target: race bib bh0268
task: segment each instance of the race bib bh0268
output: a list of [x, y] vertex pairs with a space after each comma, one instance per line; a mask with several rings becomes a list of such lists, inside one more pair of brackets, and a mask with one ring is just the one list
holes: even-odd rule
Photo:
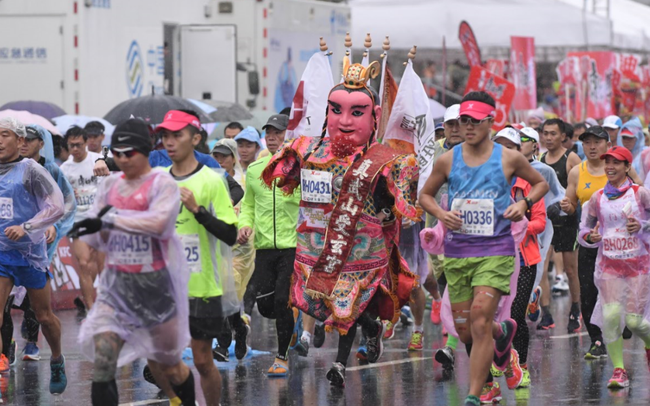
[[199, 234], [191, 234], [189, 235], [179, 235], [181, 241], [183, 245], [185, 255], [188, 267], [191, 273], [200, 273], [202, 269], [201, 265], [200, 244]]
[[332, 177], [332, 173], [323, 171], [310, 170], [306, 169], [301, 169], [301, 186], [302, 200], [307, 202], [316, 203], [331, 203], [332, 196], [331, 191]]
[[491, 199], [453, 199], [451, 211], [460, 211], [462, 223], [460, 230], [456, 231], [457, 233], [486, 236], [493, 236], [494, 232], [494, 201]]
[[108, 264], [119, 266], [132, 265], [147, 265], [153, 263], [152, 246], [152, 242], [149, 236], [131, 234], [118, 231], [112, 231], [109, 241], [108, 248]]

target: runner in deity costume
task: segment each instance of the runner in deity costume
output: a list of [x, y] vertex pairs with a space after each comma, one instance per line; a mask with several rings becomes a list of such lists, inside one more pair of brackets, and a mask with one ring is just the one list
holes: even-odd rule
[[419, 222], [423, 211], [415, 207], [418, 167], [415, 155], [404, 155], [376, 142], [376, 129], [382, 113], [377, 92], [368, 85], [368, 81], [377, 76], [379, 65], [376, 61], [366, 67], [360, 64], [351, 64], [346, 55], [343, 67], [343, 82], [330, 90], [326, 117], [321, 138], [303, 137], [286, 141], [282, 149], [272, 158], [261, 176], [268, 186], [275, 183], [287, 193], [301, 193], [296, 258], [291, 290], [291, 304], [324, 323], [328, 331], [337, 330], [340, 334], [338, 356], [327, 376], [333, 385], [344, 386], [346, 365], [359, 323], [368, 339], [368, 362], [376, 362], [383, 352], [382, 339], [385, 327], [377, 318], [397, 322], [401, 307], [408, 301], [411, 291], [417, 282], [397, 248], [402, 217]]

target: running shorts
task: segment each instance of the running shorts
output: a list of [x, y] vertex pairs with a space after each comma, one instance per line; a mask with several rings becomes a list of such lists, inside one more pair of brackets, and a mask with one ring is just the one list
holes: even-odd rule
[[223, 314], [223, 310], [220, 296], [216, 297], [202, 298], [191, 297], [189, 300], [189, 318], [190, 334], [193, 340], [211, 340], [218, 337], [222, 333], [227, 316]]
[[506, 295], [510, 293], [510, 278], [514, 271], [514, 256], [492, 256], [488, 257], [452, 258], [445, 257], [444, 264], [445, 275], [451, 304], [468, 301], [473, 298], [473, 288], [479, 286], [485, 286], [494, 288]]
[[0, 263], [0, 277], [8, 278], [12, 280], [15, 286], [23, 286], [28, 289], [43, 289], [48, 280], [51, 276], [49, 272], [43, 272], [31, 266], [19, 266], [3, 264]]
[[551, 244], [553, 245], [555, 252], [571, 252], [576, 250], [577, 244], [578, 228], [571, 226], [564, 226], [558, 227], [554, 226], [553, 230], [554, 232]]

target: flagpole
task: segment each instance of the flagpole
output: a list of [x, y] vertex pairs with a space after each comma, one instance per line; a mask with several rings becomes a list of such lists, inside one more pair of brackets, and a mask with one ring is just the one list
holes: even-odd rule
[[442, 89], [442, 105], [446, 107], [446, 96], [447, 74], [447, 61], [446, 44], [446, 40], [443, 34], [442, 41], [442, 74], [443, 78]]

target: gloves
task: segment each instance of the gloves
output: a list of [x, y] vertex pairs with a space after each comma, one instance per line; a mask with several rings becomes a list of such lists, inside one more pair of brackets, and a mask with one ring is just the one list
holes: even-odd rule
[[68, 234], [68, 237], [73, 238], [77, 238], [84, 235], [96, 233], [102, 229], [103, 223], [100, 218], [91, 218], [80, 221], [74, 224], [72, 228]]

